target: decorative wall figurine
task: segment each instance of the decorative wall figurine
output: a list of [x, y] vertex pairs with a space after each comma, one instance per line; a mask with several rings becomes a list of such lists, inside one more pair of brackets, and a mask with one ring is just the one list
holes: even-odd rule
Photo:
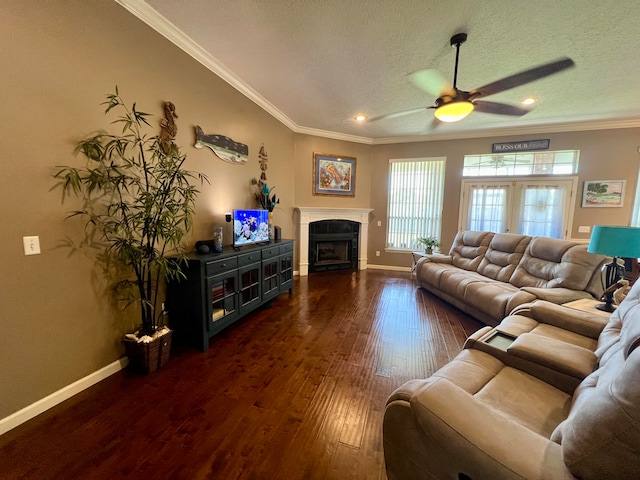
[[262, 174], [261, 172], [260, 180], [265, 183], [267, 179], [266, 176], [267, 164], [268, 160], [268, 156], [263, 144], [260, 149], [258, 154], [260, 167]]
[[165, 119], [161, 121], [160, 126], [161, 126], [160, 139], [160, 147], [165, 154], [169, 154], [175, 146], [173, 142], [177, 133], [177, 125], [175, 121], [178, 117], [175, 111], [175, 105], [171, 102], [166, 102], [164, 107]]
[[231, 163], [240, 164], [245, 164], [248, 159], [248, 146], [244, 144], [235, 141], [228, 137], [221, 135], [205, 135], [201, 127], [196, 125], [196, 142], [194, 146], [197, 148], [209, 147], [221, 160]]

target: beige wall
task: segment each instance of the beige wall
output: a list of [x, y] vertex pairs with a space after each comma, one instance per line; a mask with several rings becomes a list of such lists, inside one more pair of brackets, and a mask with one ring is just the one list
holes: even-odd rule
[[[99, 104], [117, 83], [123, 96], [160, 120], [163, 101], [172, 101], [177, 107], [179, 131], [176, 140], [188, 157], [188, 168], [207, 174], [211, 183], [201, 188], [195, 226], [188, 243], [211, 236], [212, 225], [223, 224], [223, 213], [233, 208], [253, 206], [249, 182], [260, 173], [256, 154], [263, 142], [269, 156], [268, 181], [282, 201], [274, 216], [285, 237], [296, 237], [292, 210], [297, 206], [368, 207], [375, 209], [371, 219], [369, 263], [408, 266], [407, 256], [384, 254], [387, 159], [422, 156], [447, 156], [447, 172], [443, 240], [450, 241], [456, 229], [462, 155], [489, 151], [493, 142], [509, 138], [371, 146], [294, 133], [112, 1], [99, 0], [51, 1], [21, 0], [0, 4], [3, 73], [0, 77], [0, 92], [3, 115], [0, 120], [2, 163], [0, 181], [3, 226], [0, 232], [0, 320], [2, 327], [0, 353], [0, 420], [114, 361], [124, 353], [119, 341], [125, 328], [119, 313], [111, 307], [104, 280], [92, 256], [61, 247], [66, 237], [77, 240], [83, 231], [79, 222], [63, 220], [72, 203], [61, 205], [59, 191], [50, 192], [55, 165], [81, 163], [71, 155], [75, 142], [98, 129], [109, 128]], [[639, 131], [635, 130], [523, 136], [514, 139], [551, 138], [552, 149], [577, 148], [581, 150], [581, 180], [628, 178], [627, 201], [624, 209], [576, 209], [575, 225], [601, 222], [627, 224], [635, 185], [638, 157]], [[357, 157], [356, 197], [350, 198], [320, 197], [311, 194], [311, 172], [313, 151]], [[207, 149], [193, 149], [193, 126], [200, 125], [207, 134], [222, 134], [249, 145], [250, 159], [246, 166], [223, 163]], [[23, 255], [22, 236], [40, 235], [42, 255]], [[382, 257], [374, 257], [375, 250], [383, 251]]]
[[[632, 204], [635, 193], [640, 157], [637, 150], [640, 143], [640, 128], [547, 134], [525, 135], [458, 140], [409, 143], [375, 146], [372, 156], [372, 190], [385, 194], [372, 196], [372, 203], [377, 219], [383, 220], [383, 227], [370, 226], [372, 233], [368, 254], [370, 263], [408, 267], [412, 263], [408, 253], [384, 252], [386, 225], [386, 199], [388, 160], [400, 158], [446, 157], [445, 188], [442, 233], [442, 250], [447, 251], [457, 231], [459, 211], [461, 178], [464, 154], [491, 153], [492, 143], [550, 138], [550, 150], [580, 150], [578, 193], [574, 199], [575, 205], [573, 223], [569, 237], [575, 239], [588, 239], [590, 234], [578, 233], [578, 226], [585, 225], [592, 226], [597, 224], [628, 225], [631, 216]], [[581, 203], [582, 190], [585, 180], [612, 180], [627, 179], [624, 204], [622, 208], [582, 208]], [[375, 257], [375, 250], [381, 251], [381, 257]]]
[[[334, 140], [307, 135], [296, 135], [295, 144], [295, 161], [294, 168], [296, 180], [295, 189], [296, 207], [316, 207], [320, 206], [338, 208], [368, 208], [373, 194], [371, 190], [371, 153], [373, 147], [356, 143]], [[356, 157], [356, 170], [355, 197], [340, 197], [317, 195], [313, 195], [312, 189], [313, 169], [313, 152], [319, 153], [352, 157]]]
[[[101, 274], [91, 257], [60, 247], [65, 237], [81, 238], [81, 224], [63, 219], [74, 203], [62, 205], [59, 191], [49, 191], [54, 182], [51, 177], [56, 165], [82, 163], [71, 154], [76, 141], [94, 131], [110, 127], [101, 104], [117, 83], [124, 99], [137, 102], [138, 108], [154, 115], [154, 127], [161, 120], [163, 101], [172, 101], [177, 107], [179, 129], [176, 141], [187, 155], [187, 168], [205, 173], [212, 184], [202, 186], [197, 209], [196, 223], [189, 240], [192, 246], [196, 239], [211, 238], [213, 224], [223, 225], [224, 211], [253, 206], [249, 180], [260, 175], [257, 153], [263, 142], [269, 156], [267, 175], [281, 200], [281, 208], [275, 211], [275, 220], [282, 225], [285, 238], [294, 235], [290, 218], [294, 202], [294, 170], [289, 168], [294, 156], [294, 133], [112, 1], [81, 1], [55, 2], [28, 1], [4, 2], [0, 8], [2, 44], [0, 55], [4, 73], [0, 76], [2, 150], [2, 249], [0, 275], [1, 292], [0, 317], [2, 324], [0, 355], [0, 419], [113, 362], [124, 352], [119, 342], [124, 328], [118, 311], [112, 310]], [[247, 165], [231, 165], [220, 160], [208, 149], [194, 149], [194, 125], [201, 125], [206, 133], [226, 135], [249, 145], [250, 157]], [[22, 236], [40, 235], [42, 255], [24, 256]]]

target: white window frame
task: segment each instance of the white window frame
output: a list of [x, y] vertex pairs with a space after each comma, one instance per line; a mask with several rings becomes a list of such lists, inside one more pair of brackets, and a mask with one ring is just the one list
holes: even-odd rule
[[510, 184], [510, 191], [507, 203], [507, 232], [516, 233], [518, 229], [520, 210], [521, 193], [523, 184], [540, 183], [544, 184], [555, 183], [561, 184], [564, 188], [570, 188], [564, 207], [563, 239], [567, 239], [572, 230], [573, 220], [578, 184], [578, 176], [566, 176], [554, 175], [539, 177], [530, 176], [516, 177], [474, 177], [462, 179], [460, 193], [460, 203], [458, 225], [458, 230], [466, 230], [467, 228], [469, 206], [468, 201], [470, 191], [472, 186], [477, 185], [496, 186]]
[[633, 203], [632, 214], [629, 225], [633, 227], [640, 227], [640, 170], [638, 174], [638, 179], [636, 185], [636, 190]]
[[[544, 151], [531, 151], [491, 154], [470, 154], [464, 155], [462, 177], [467, 178], [476, 178], [491, 177], [498, 178], [532, 176], [536, 177], [577, 175], [578, 171], [580, 150], [566, 150], [552, 151], [546, 150]], [[567, 156], [571, 156], [571, 163], [567, 162]], [[482, 163], [486, 167], [479, 167]]]
[[[419, 248], [416, 243], [417, 238], [423, 236], [434, 236], [441, 240], [442, 219], [444, 204], [444, 193], [446, 162], [446, 157], [424, 157], [420, 158], [389, 159], [388, 180], [387, 217], [387, 229], [385, 235], [385, 252], [400, 252], [413, 251]], [[427, 178], [422, 178], [414, 184], [418, 189], [427, 189], [429, 194], [424, 201], [436, 202], [435, 206], [430, 213], [430, 215], [424, 217], [422, 221], [426, 228], [421, 231], [411, 233], [412, 237], [415, 237], [411, 243], [403, 246], [393, 244], [392, 246], [390, 241], [391, 229], [394, 225], [394, 220], [391, 215], [393, 211], [392, 204], [394, 201], [392, 187], [392, 165], [395, 163], [418, 163], [421, 162], [441, 162], [440, 171], [440, 176], [437, 185], [426, 185]], [[427, 228], [426, 224], [431, 224]]]

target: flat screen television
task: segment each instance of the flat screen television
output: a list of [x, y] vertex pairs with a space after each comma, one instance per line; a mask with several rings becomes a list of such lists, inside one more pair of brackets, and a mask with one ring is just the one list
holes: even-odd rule
[[237, 209], [233, 211], [233, 243], [234, 247], [238, 247], [263, 242], [269, 242], [269, 235], [268, 214], [268, 210]]

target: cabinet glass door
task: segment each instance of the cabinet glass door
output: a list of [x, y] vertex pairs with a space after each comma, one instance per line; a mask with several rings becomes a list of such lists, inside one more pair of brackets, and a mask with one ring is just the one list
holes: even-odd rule
[[267, 299], [275, 297], [279, 293], [278, 276], [278, 258], [272, 258], [274, 259], [263, 260], [262, 264], [263, 274], [263, 299]]
[[261, 299], [260, 280], [260, 263], [246, 266], [239, 269], [240, 295], [240, 311], [242, 312], [250, 310], [259, 304]]
[[290, 255], [280, 256], [280, 291], [281, 291], [287, 288], [291, 291], [293, 283], [293, 257]]
[[220, 321], [237, 315], [238, 311], [236, 295], [236, 277], [234, 273], [209, 278], [207, 283], [208, 287], [210, 307], [209, 318], [209, 324], [213, 325]]

